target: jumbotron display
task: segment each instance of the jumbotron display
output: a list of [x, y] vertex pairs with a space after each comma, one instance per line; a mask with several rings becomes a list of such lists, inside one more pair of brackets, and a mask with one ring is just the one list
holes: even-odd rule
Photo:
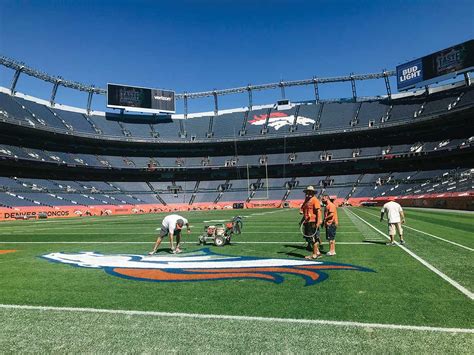
[[129, 111], [159, 113], [175, 113], [175, 92], [169, 90], [155, 89], [131, 86], [127, 86], [116, 84], [107, 84], [107, 107], [123, 109]]

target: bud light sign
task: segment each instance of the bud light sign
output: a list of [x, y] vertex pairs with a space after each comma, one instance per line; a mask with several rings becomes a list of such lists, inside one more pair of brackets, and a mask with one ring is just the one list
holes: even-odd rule
[[419, 82], [423, 81], [423, 67], [422, 58], [415, 60], [408, 63], [402, 64], [404, 65], [397, 66], [396, 70], [397, 74], [397, 86], [398, 90], [402, 90], [413, 87]]

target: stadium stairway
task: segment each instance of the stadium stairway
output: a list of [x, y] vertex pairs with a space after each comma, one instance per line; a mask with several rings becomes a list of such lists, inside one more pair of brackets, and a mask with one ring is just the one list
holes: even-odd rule
[[161, 202], [159, 203], [162, 203], [165, 207], [167, 204], [155, 189], [151, 183], [150, 182], [146, 182], [146, 183], [154, 194], [155, 194], [156, 198]]
[[364, 177], [364, 174], [361, 174], [354, 183], [351, 190], [347, 195], [345, 198], [345, 202], [346, 201], [353, 195], [360, 183]]

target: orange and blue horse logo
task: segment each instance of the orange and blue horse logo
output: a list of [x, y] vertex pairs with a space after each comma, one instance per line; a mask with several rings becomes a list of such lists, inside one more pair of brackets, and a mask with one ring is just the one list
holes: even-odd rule
[[160, 256], [156, 255], [150, 256], [119, 254], [106, 255], [93, 252], [69, 253], [53, 253], [41, 256], [50, 261], [68, 264], [79, 267], [104, 269], [108, 274], [128, 279], [158, 282], [178, 282], [201, 281], [235, 279], [256, 279], [279, 283], [284, 281], [283, 274], [291, 274], [300, 276], [306, 281], [306, 285], [311, 285], [326, 280], [329, 276], [322, 270], [349, 270], [373, 272], [373, 270], [353, 265], [328, 262], [315, 261], [303, 259], [282, 259], [224, 255], [213, 253], [207, 248], [199, 251], [177, 255]]

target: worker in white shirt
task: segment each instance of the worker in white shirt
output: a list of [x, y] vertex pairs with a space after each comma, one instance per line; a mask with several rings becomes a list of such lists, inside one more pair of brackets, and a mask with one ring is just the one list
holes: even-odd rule
[[[159, 228], [160, 232], [153, 249], [148, 255], [152, 255], [156, 253], [164, 237], [169, 235], [170, 239], [170, 243], [171, 251], [175, 254], [181, 252], [180, 245], [181, 235], [181, 231], [184, 225], [186, 225], [188, 235], [191, 232], [188, 221], [187, 219], [181, 216], [176, 214], [172, 214], [165, 217], [162, 222], [161, 228]], [[176, 236], [176, 249], [174, 246], [174, 236]]]
[[390, 242], [385, 244], [395, 246], [394, 237], [397, 231], [400, 238], [400, 244], [404, 245], [403, 232], [402, 224], [405, 223], [405, 218], [403, 210], [400, 204], [399, 204], [392, 199], [389, 202], [385, 203], [381, 210], [380, 222], [384, 221], [383, 220], [384, 214], [388, 215], [387, 216], [388, 224], [388, 233], [390, 238]]

